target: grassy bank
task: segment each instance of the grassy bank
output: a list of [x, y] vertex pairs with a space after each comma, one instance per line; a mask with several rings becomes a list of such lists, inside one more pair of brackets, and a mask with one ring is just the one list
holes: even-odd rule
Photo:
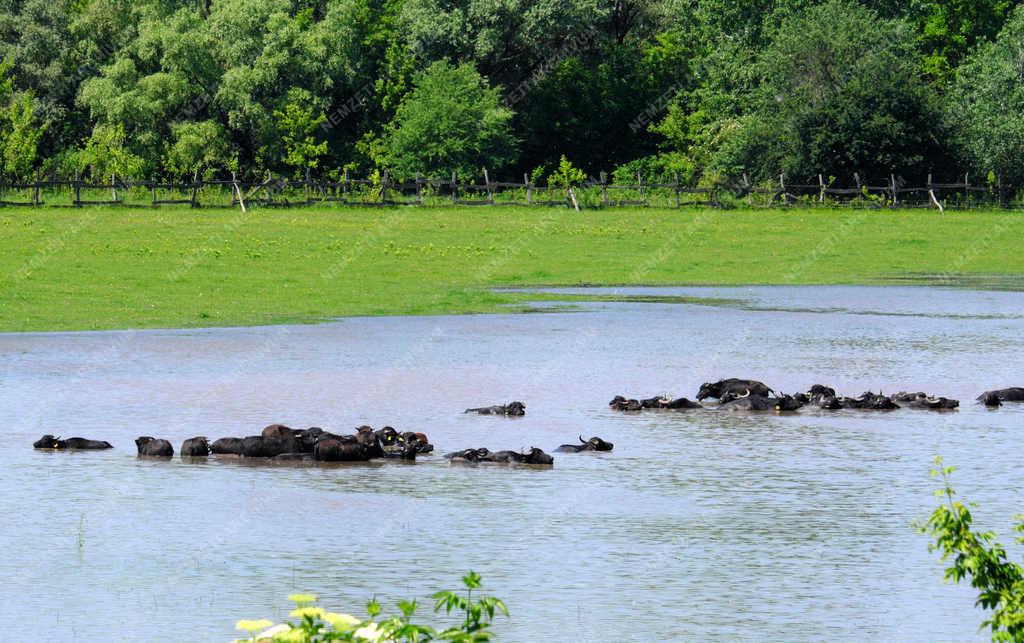
[[496, 286], [604, 284], [608, 285], [873, 283], [931, 274], [1010, 275], [1024, 274], [1024, 240], [1017, 225], [1023, 216], [1001, 212], [938, 213], [933, 211], [742, 210], [738, 211], [622, 209], [577, 213], [555, 208], [312, 209], [224, 211], [97, 209], [0, 209], [0, 331], [240, 325], [319, 321], [337, 316], [487, 312], [522, 299], [489, 290]]

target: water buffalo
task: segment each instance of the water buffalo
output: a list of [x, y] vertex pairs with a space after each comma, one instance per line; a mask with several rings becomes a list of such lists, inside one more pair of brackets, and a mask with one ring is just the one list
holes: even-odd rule
[[731, 378], [712, 383], [703, 383], [696, 397], [698, 401], [708, 398], [716, 398], [723, 402], [734, 399], [747, 392], [755, 396], [768, 397], [774, 393], [773, 389], [759, 381]]
[[366, 461], [370, 459], [362, 445], [355, 441], [344, 441], [340, 439], [332, 437], [328, 437], [318, 441], [313, 452], [313, 459], [320, 461]]
[[135, 441], [139, 456], [168, 458], [172, 457], [174, 452], [171, 444], [168, 440], [162, 439], [158, 439], [148, 436], [140, 436]]
[[513, 463], [543, 465], [552, 465], [554, 460], [552, 456], [537, 447], [532, 447], [527, 451], [520, 452], [508, 450], [492, 452], [486, 448], [467, 449], [447, 454], [443, 457], [453, 462], [473, 462]]
[[833, 396], [823, 396], [819, 404], [819, 408], [832, 410], [837, 409], [891, 410], [898, 409], [901, 407], [893, 401], [890, 397], [868, 391], [857, 397]]
[[226, 437], [215, 440], [211, 445], [210, 450], [211, 454], [226, 455], [242, 455], [242, 438], [232, 437]]
[[499, 405], [484, 407], [466, 409], [465, 413], [473, 413], [485, 415], [525, 416], [525, 403], [514, 401], [504, 405]]
[[564, 444], [555, 449], [555, 452], [560, 452], [577, 453], [585, 451], [612, 451], [614, 444], [595, 436], [586, 441], [579, 435], [580, 444]]
[[286, 439], [294, 437], [297, 437], [300, 432], [284, 425], [278, 424], [271, 424], [264, 428], [261, 433], [261, 436], [265, 438], [280, 439]]
[[901, 403], [908, 408], [926, 409], [935, 410], [945, 410], [954, 409], [959, 407], [959, 401], [957, 400], [944, 397], [937, 397], [931, 396], [923, 392], [910, 393], [906, 392], [900, 392], [889, 397], [894, 401]]
[[638, 411], [642, 409], [641, 402], [635, 399], [628, 399], [617, 395], [609, 402], [609, 406], [612, 410], [621, 411]]
[[400, 441], [388, 446], [382, 446], [383, 457], [388, 458], [406, 460], [415, 460], [418, 452], [416, 443], [408, 443], [404, 441]]
[[650, 408], [655, 409], [684, 409], [703, 408], [701, 404], [690, 400], [684, 397], [673, 399], [667, 396], [656, 397], [640, 400], [640, 404], [642, 408], [646, 409]]
[[805, 393], [799, 393], [794, 396], [795, 399], [804, 404], [820, 404], [823, 399], [829, 397], [835, 398], [837, 395], [834, 388], [823, 385], [815, 384]]
[[485, 461], [490, 457], [491, 453], [488, 448], [478, 448], [476, 449], [466, 449], [459, 451], [446, 454], [443, 457], [454, 462], [458, 461], [469, 462], [476, 462]]
[[793, 396], [784, 394], [779, 396], [772, 397], [754, 394], [745, 390], [742, 394], [722, 402], [718, 408], [725, 410], [738, 410], [761, 411], [771, 410], [776, 411], [796, 411], [805, 405], [799, 399]]
[[1020, 387], [1011, 387], [1009, 388], [987, 391], [978, 396], [977, 400], [991, 406], [999, 406], [995, 404], [991, 404], [986, 400], [992, 400], [997, 399], [1000, 403], [1005, 402], [1019, 402], [1024, 401], [1024, 388]]
[[32, 445], [36, 449], [67, 450], [97, 450], [113, 448], [109, 442], [75, 437], [64, 439], [49, 434], [45, 434]]
[[401, 434], [400, 438], [404, 443], [414, 445], [418, 453], [429, 453], [433, 451], [434, 447], [429, 441], [426, 435], [420, 432], [405, 432]]
[[393, 427], [385, 426], [382, 429], [375, 431], [375, 435], [382, 446], [388, 446], [398, 444], [400, 441], [400, 435]]
[[554, 458], [540, 449], [532, 446], [528, 451], [524, 452], [508, 451], [499, 451], [493, 453], [482, 461], [501, 463], [514, 463], [540, 465], [550, 465], [554, 463]]
[[283, 438], [267, 437], [261, 436], [249, 436], [242, 438], [240, 455], [252, 458], [269, 458], [291, 453], [302, 453], [302, 445], [301, 440], [293, 435]]
[[187, 439], [183, 442], [180, 451], [181, 457], [204, 457], [210, 454], [210, 445], [206, 437], [199, 436]]
[[991, 391], [979, 396], [978, 400], [990, 409], [1002, 406], [1002, 402], [997, 392]]

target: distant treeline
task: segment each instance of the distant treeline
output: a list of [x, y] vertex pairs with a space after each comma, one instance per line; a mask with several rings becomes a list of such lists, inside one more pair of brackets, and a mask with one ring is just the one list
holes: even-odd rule
[[930, 177], [971, 176], [990, 191], [1024, 182], [1024, 10], [1010, 0], [818, 1], [806, 0], [283, 0], [7, 0], [0, 5], [0, 181], [9, 184], [57, 175], [102, 183], [114, 175], [130, 181], [257, 178], [254, 168], [302, 181], [309, 171], [338, 183], [349, 172], [363, 176], [385, 171], [405, 181], [479, 176], [485, 166], [496, 176], [527, 176], [523, 185], [557, 183], [561, 156], [590, 176], [613, 167], [611, 183], [629, 183], [639, 174], [652, 183], [698, 187], [775, 182], [781, 173], [795, 184], [831, 185], [836, 177], [886, 177], [886, 184], [926, 185]]

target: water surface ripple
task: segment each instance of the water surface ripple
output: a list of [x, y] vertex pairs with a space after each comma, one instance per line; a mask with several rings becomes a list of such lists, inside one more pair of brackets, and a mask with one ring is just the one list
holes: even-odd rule
[[[513, 611], [497, 629], [505, 640], [616, 641], [628, 640], [945, 641], [984, 640], [970, 589], [942, 584], [940, 567], [910, 523], [927, 515], [934, 501], [928, 472], [935, 453], [960, 467], [955, 487], [982, 505], [975, 518], [1011, 544], [1011, 515], [1024, 509], [1019, 433], [1024, 429], [1024, 405], [989, 412], [972, 402], [982, 389], [1024, 384], [1024, 293], [914, 287], [762, 287], [754, 288], [594, 289], [598, 293], [703, 297], [744, 301], [729, 306], [630, 302], [586, 303], [581, 312], [516, 315], [348, 319], [318, 326], [0, 335], [0, 506], [7, 521], [0, 536], [4, 596], [0, 608], [7, 640], [229, 640], [236, 618], [284, 617], [292, 590], [313, 591], [329, 606], [357, 611], [373, 593], [386, 604], [456, 585], [461, 573], [474, 568]], [[466, 447], [545, 448], [596, 434], [616, 444], [612, 454], [558, 455], [554, 469], [449, 466], [437, 455], [412, 464], [300, 467], [138, 461], [132, 439], [145, 434], [172, 439], [252, 434], [271, 421], [345, 431], [361, 423], [427, 432], [440, 453]], [[729, 376], [759, 378], [788, 393], [821, 381], [845, 392], [919, 390], [961, 399], [959, 412], [803, 412], [785, 416], [711, 412], [616, 414], [605, 405], [615, 393], [694, 395], [701, 381]], [[103, 453], [44, 453], [29, 447], [43, 433], [108, 439], [118, 448]], [[525, 419], [464, 416], [462, 408], [515, 400], [528, 403]]]

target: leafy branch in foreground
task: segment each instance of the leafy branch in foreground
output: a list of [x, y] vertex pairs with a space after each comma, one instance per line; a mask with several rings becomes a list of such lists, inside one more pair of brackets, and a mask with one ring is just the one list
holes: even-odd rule
[[[979, 593], [976, 604], [992, 612], [992, 616], [981, 625], [991, 627], [993, 642], [1024, 642], [1024, 568], [1008, 559], [1004, 547], [995, 540], [995, 532], [972, 530], [973, 517], [968, 505], [954, 499], [955, 493], [951, 486], [950, 477], [955, 468], [943, 466], [942, 458], [937, 457], [932, 475], [942, 477], [943, 487], [934, 493], [941, 503], [932, 513], [926, 522], [918, 525], [919, 530], [935, 538], [935, 542], [929, 545], [930, 551], [940, 550], [942, 561], [950, 561], [950, 565], [945, 569], [944, 578], [956, 582], [967, 579]], [[1014, 531], [1024, 534], [1024, 516], [1018, 515]], [[1018, 537], [1017, 541], [1024, 544], [1024, 537]]]
[[474, 601], [473, 590], [481, 586], [481, 577], [471, 570], [462, 580], [466, 589], [465, 594], [449, 591], [438, 592], [431, 596], [436, 600], [433, 612], [437, 613], [444, 609], [447, 615], [454, 611], [464, 612], [465, 616], [460, 626], [439, 630], [429, 626], [412, 623], [418, 605], [415, 600], [401, 600], [397, 605], [402, 615], [379, 619], [383, 608], [375, 598], [367, 604], [368, 619], [359, 619], [349, 614], [329, 612], [316, 605], [316, 596], [309, 594], [293, 594], [288, 597], [297, 607], [288, 614], [295, 620], [275, 625], [270, 619], [240, 620], [236, 623], [236, 629], [249, 632], [251, 638], [235, 640], [235, 643], [251, 642], [314, 643], [333, 641], [407, 642], [412, 643], [440, 640], [464, 643], [490, 641], [494, 634], [489, 630], [496, 612], [508, 616], [509, 612], [500, 599], [486, 595]]

